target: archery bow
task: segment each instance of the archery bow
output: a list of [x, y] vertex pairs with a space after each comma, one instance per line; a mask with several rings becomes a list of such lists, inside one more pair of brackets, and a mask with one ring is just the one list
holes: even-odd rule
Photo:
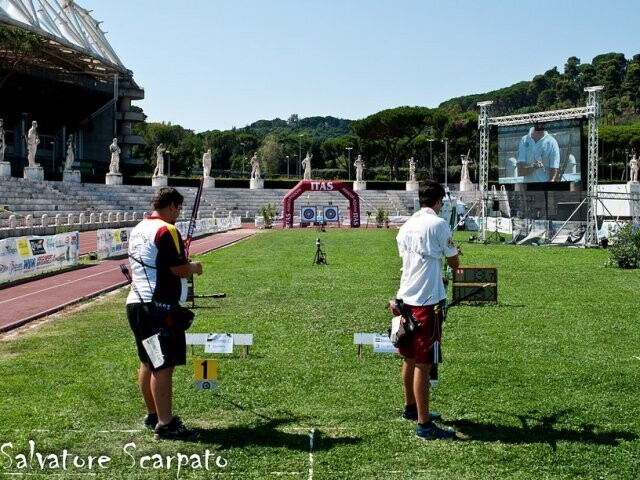
[[187, 234], [184, 242], [185, 246], [185, 254], [186, 258], [189, 258], [189, 253], [190, 245], [192, 240], [196, 225], [197, 216], [200, 204], [203, 188], [204, 182], [204, 178], [201, 178], [196, 195], [190, 220], [188, 227]]

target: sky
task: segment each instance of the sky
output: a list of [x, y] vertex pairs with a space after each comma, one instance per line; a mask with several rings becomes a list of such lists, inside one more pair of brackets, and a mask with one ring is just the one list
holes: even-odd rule
[[485, 0], [75, 0], [78, 5], [91, 11], [122, 63], [133, 72], [135, 81], [145, 90], [145, 100], [134, 102], [148, 115], [147, 122], [169, 122], [197, 132], [240, 128], [262, 119], [327, 116], [356, 120], [386, 109], [407, 105], [434, 108], [450, 98], [488, 92], [525, 81], [556, 66], [561, 73], [568, 58], [574, 56], [589, 64], [596, 55], [612, 52], [623, 53], [627, 59], [640, 52], [640, 4], [635, 0], [541, 0], [535, 1]]

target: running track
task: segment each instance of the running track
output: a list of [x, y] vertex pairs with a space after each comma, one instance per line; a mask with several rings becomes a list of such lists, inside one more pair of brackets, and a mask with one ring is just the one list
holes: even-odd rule
[[[36, 279], [0, 289], [0, 332], [5, 332], [25, 324], [31, 321], [54, 313], [68, 306], [121, 287], [127, 283], [118, 265], [127, 261], [123, 258], [106, 260], [91, 266]], [[200, 254], [235, 243], [256, 233], [253, 229], [240, 229], [196, 239], [192, 242], [190, 250], [191, 254]], [[84, 246], [95, 245], [96, 232], [86, 232], [81, 234], [80, 243], [80, 252], [85, 253], [96, 249]]]

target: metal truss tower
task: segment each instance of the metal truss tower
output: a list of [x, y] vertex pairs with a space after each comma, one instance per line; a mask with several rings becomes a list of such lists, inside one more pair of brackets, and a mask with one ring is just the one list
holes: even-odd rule
[[587, 198], [588, 205], [587, 210], [587, 219], [586, 246], [598, 246], [598, 240], [597, 230], [598, 172], [598, 126], [597, 121], [601, 113], [600, 100], [600, 96], [603, 86], [586, 87], [585, 90], [588, 94], [587, 110], [588, 124], [588, 157]]
[[482, 242], [486, 242], [486, 214], [488, 198], [489, 155], [489, 138], [490, 130], [488, 112], [490, 105], [494, 102], [490, 101], [478, 102], [480, 109], [478, 121], [478, 127], [480, 132], [479, 185], [479, 189], [481, 194], [482, 204], [481, 208], [482, 214], [482, 223], [481, 238]]
[[482, 242], [486, 241], [486, 208], [488, 197], [489, 147], [489, 130], [491, 125], [504, 126], [526, 124], [532, 124], [538, 121], [542, 122], [582, 118], [588, 118], [588, 157], [587, 198], [588, 204], [586, 246], [598, 246], [597, 229], [596, 204], [598, 197], [597, 187], [598, 163], [598, 119], [601, 113], [599, 98], [600, 91], [605, 87], [598, 86], [584, 88], [588, 95], [588, 101], [587, 106], [568, 109], [499, 117], [488, 117], [488, 108], [493, 102], [487, 101], [477, 103], [480, 108], [478, 127], [480, 131], [480, 150], [479, 167], [480, 173], [479, 186], [482, 198]]

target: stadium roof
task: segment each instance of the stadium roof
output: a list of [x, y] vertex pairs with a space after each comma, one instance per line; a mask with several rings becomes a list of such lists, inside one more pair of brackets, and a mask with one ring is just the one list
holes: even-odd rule
[[62, 65], [67, 72], [92, 74], [97, 76], [104, 75], [123, 74], [130, 76], [131, 72], [124, 66], [110, 45], [100, 27], [100, 22], [92, 18], [89, 11], [79, 6], [72, 0], [0, 0], [0, 26], [13, 26], [39, 35], [44, 38], [43, 53], [59, 69]]

